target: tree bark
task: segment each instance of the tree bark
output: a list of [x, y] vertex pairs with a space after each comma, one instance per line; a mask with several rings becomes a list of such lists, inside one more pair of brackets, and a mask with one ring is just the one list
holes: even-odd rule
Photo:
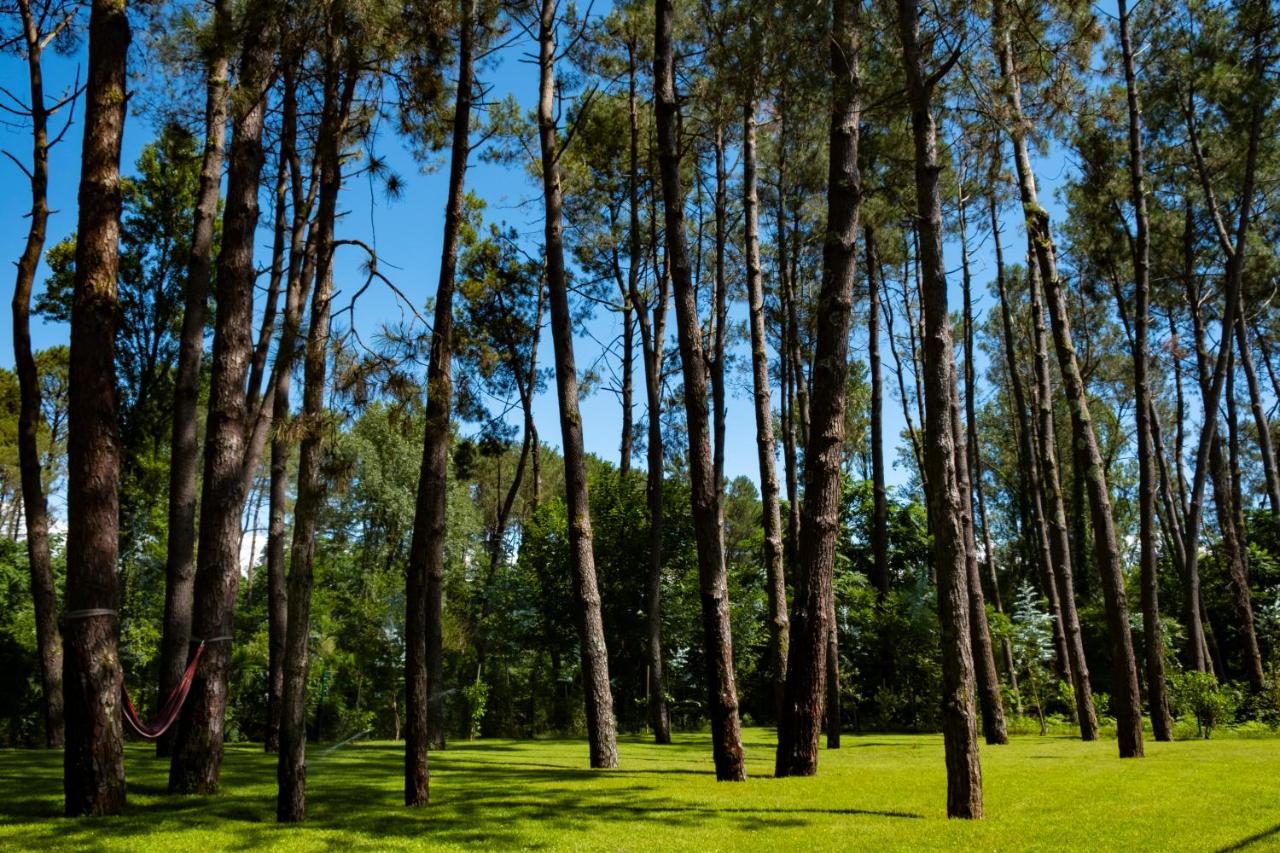
[[15, 368], [19, 390], [17, 435], [23, 515], [26, 523], [26, 544], [40, 668], [46, 746], [58, 748], [64, 744], [63, 655], [57, 620], [57, 597], [50, 560], [49, 521], [38, 442], [41, 419], [41, 390], [30, 338], [30, 303], [33, 285], [45, 243], [48, 217], [48, 165], [50, 144], [47, 131], [48, 111], [45, 100], [42, 60], [44, 40], [29, 0], [19, 0], [18, 9], [21, 19], [29, 79], [32, 132], [32, 166], [28, 173], [31, 193], [30, 222], [25, 246], [18, 262], [12, 307]]
[[779, 725], [775, 770], [777, 776], [816, 775], [830, 647], [830, 625], [833, 602], [832, 579], [839, 526], [841, 456], [843, 452], [848, 375], [848, 345], [856, 264], [856, 243], [862, 191], [858, 155], [862, 86], [859, 74], [860, 6], [851, 0], [834, 0], [829, 63], [831, 86], [826, 234], [824, 239], [822, 282], [816, 306], [817, 333], [812, 365], [812, 394], [809, 400], [809, 427], [804, 456], [804, 498], [801, 514], [784, 706]]
[[758, 216], [759, 205], [756, 168], [756, 114], [758, 105], [753, 95], [744, 106], [743, 178], [744, 236], [752, 359], [752, 372], [764, 537], [763, 551], [769, 619], [768, 669], [773, 686], [775, 713], [781, 713], [786, 676], [787, 653], [789, 642], [779, 484], [776, 469], [776, 447], [774, 438], [764, 308], [764, 288], [761, 267]]
[[689, 449], [692, 512], [699, 568], [699, 581], [707, 671], [708, 707], [717, 780], [742, 781], [745, 777], [733, 659], [721, 509], [708, 420], [707, 370], [692, 278], [684, 217], [684, 200], [680, 182], [679, 120], [673, 52], [674, 0], [655, 0], [655, 102], [659, 164], [663, 196], [667, 246], [676, 310], [678, 336], [685, 386], [685, 404]]
[[936, 78], [927, 76], [920, 45], [919, 11], [915, 0], [898, 0], [898, 32], [903, 51], [915, 157], [916, 209], [923, 291], [926, 461], [930, 486], [927, 494], [933, 532], [943, 659], [943, 729], [948, 781], [947, 816], [977, 820], [983, 813], [981, 766], [978, 757], [974, 672], [970, 640], [968, 580], [960, 476], [961, 458], [955, 426], [955, 372], [942, 245], [942, 218], [936, 131], [931, 102]]
[[1155, 542], [1155, 496], [1157, 475], [1152, 444], [1152, 400], [1149, 374], [1150, 228], [1146, 197], [1144, 157], [1136, 76], [1126, 0], [1118, 0], [1119, 31], [1123, 58], [1127, 103], [1130, 192], [1136, 227], [1134, 250], [1135, 311], [1133, 350], [1139, 484], [1140, 583], [1143, 621], [1148, 701], [1154, 736], [1157, 741], [1172, 740], [1172, 720], [1169, 709], [1165, 673], [1164, 644], [1159, 615], [1157, 561]]
[[608, 660], [594, 560], [588, 486], [573, 341], [573, 324], [568, 301], [568, 284], [564, 261], [562, 210], [563, 202], [559, 165], [560, 147], [556, 117], [554, 68], [556, 57], [557, 0], [542, 0], [539, 21], [539, 99], [537, 111], [545, 208], [545, 243], [548, 290], [565, 469], [565, 488], [570, 544], [570, 558], [581, 655], [591, 767], [607, 769], [617, 766], [616, 726], [608, 673]]
[[116, 815], [124, 811], [126, 800], [121, 703], [123, 674], [120, 662], [116, 563], [118, 552], [119, 456], [116, 420], [115, 329], [119, 308], [117, 294], [118, 246], [122, 203], [119, 164], [126, 111], [126, 62], [131, 33], [124, 0], [93, 0], [90, 13], [87, 86], [80, 182], [69, 370], [68, 520], [63, 673], [66, 696], [64, 768], [64, 804], [66, 816]]
[[231, 146], [221, 248], [217, 262], [215, 335], [206, 429], [204, 469], [193, 603], [193, 632], [207, 645], [179, 720], [170, 769], [169, 790], [173, 793], [215, 794], [219, 784], [236, 595], [240, 571], [241, 518], [246, 494], [244, 473], [246, 422], [244, 386], [252, 350], [253, 291], [256, 277], [253, 254], [259, 212], [258, 193], [263, 157], [262, 132], [274, 51], [269, 10], [265, 2], [255, 2], [246, 7], [243, 28], [245, 37], [232, 109], [234, 127]]

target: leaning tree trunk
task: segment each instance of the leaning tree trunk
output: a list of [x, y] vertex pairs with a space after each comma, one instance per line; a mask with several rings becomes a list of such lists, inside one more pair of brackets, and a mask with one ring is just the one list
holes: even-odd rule
[[830, 644], [832, 579], [839, 526], [841, 457], [843, 452], [848, 375], [848, 345], [851, 320], [861, 188], [858, 154], [862, 86], [858, 68], [860, 45], [860, 6], [851, 0], [833, 0], [830, 64], [831, 89], [826, 233], [823, 248], [823, 274], [816, 307], [817, 336], [812, 365], [812, 394], [809, 400], [809, 430], [804, 452], [804, 499], [801, 513], [791, 634], [783, 712], [779, 725], [775, 770], [777, 776], [816, 775]]
[[51, 748], [61, 747], [64, 741], [63, 656], [57, 621], [57, 597], [50, 560], [49, 521], [37, 438], [42, 416], [39, 376], [32, 350], [29, 319], [32, 288], [45, 242], [49, 210], [47, 197], [49, 144], [42, 67], [43, 37], [28, 0], [19, 0], [29, 77], [32, 130], [32, 166], [29, 172], [31, 196], [30, 220], [25, 247], [18, 263], [12, 307], [15, 368], [19, 389], [18, 450], [31, 594], [34, 607], [36, 642], [40, 666], [46, 745]]
[[680, 184], [680, 147], [673, 44], [674, 0], [656, 0], [654, 79], [659, 163], [664, 204], [666, 239], [676, 309], [678, 338], [684, 377], [693, 520], [698, 559], [709, 700], [708, 709], [717, 779], [723, 781], [744, 781], [745, 773], [733, 661], [727, 581], [719, 491], [712, 453], [708, 406], [707, 372], [685, 230], [683, 193]]
[[1249, 345], [1245, 318], [1242, 313], [1237, 316], [1235, 327], [1237, 350], [1244, 373], [1248, 390], [1250, 406], [1258, 436], [1258, 448], [1264, 472], [1268, 501], [1273, 519], [1280, 521], [1280, 476], [1277, 472], [1277, 463], [1271, 435], [1271, 426], [1262, 403], [1262, 397], [1252, 352]]
[[764, 305], [764, 291], [760, 254], [758, 215], [759, 206], [756, 170], [756, 122], [757, 102], [751, 96], [744, 107], [743, 178], [744, 234], [752, 358], [752, 372], [764, 536], [763, 551], [769, 619], [769, 673], [773, 685], [775, 712], [781, 714], [785, 683], [789, 625], [787, 613], [781, 514], [770, 392]]
[[982, 783], [974, 702], [975, 687], [969, 623], [969, 597], [959, 467], [960, 459], [953, 407], [955, 375], [942, 241], [942, 217], [936, 132], [931, 102], [936, 78], [927, 76], [920, 45], [919, 11], [915, 0], [898, 0], [898, 26], [911, 113], [915, 160], [916, 194], [916, 218], [920, 239], [920, 264], [923, 277], [922, 312], [924, 317], [925, 454], [930, 486], [927, 494], [933, 532], [943, 656], [943, 729], [948, 781], [947, 816], [978, 819], [983, 815]]
[[[204, 355], [205, 318], [211, 280], [211, 263], [215, 221], [218, 211], [227, 118], [228, 61], [225, 49], [227, 14], [225, 0], [217, 0], [213, 12], [214, 37], [206, 67], [205, 138], [199, 184], [196, 196], [177, 366], [174, 380], [168, 508], [165, 603], [160, 669], [160, 697], [168, 696], [181, 680], [190, 654], [196, 525], [200, 373]], [[157, 740], [157, 756], [170, 755], [174, 732]]]
[[1127, 99], [1130, 192], [1136, 226], [1134, 249], [1135, 312], [1133, 357], [1136, 397], [1135, 401], [1139, 479], [1140, 584], [1143, 621], [1148, 702], [1156, 741], [1169, 741], [1173, 737], [1165, 674], [1164, 644], [1159, 615], [1157, 559], [1155, 544], [1155, 496], [1157, 475], [1152, 444], [1152, 403], [1149, 373], [1150, 229], [1147, 205], [1138, 93], [1126, 0], [1118, 0], [1119, 25]]
[[586, 462], [578, 397], [578, 382], [573, 347], [573, 323], [568, 300], [568, 283], [564, 260], [562, 211], [563, 201], [559, 167], [560, 143], [556, 121], [554, 68], [556, 48], [557, 0], [542, 0], [539, 22], [539, 83], [538, 122], [544, 196], [546, 269], [565, 469], [565, 487], [574, 596], [579, 638], [591, 767], [608, 769], [617, 766], [616, 726], [608, 674], [608, 660], [593, 553]]
[[195, 579], [193, 631], [207, 645], [178, 723], [169, 775], [171, 793], [215, 793], [219, 783], [236, 597], [240, 572], [241, 523], [245, 498], [244, 474], [246, 406], [244, 389], [252, 348], [253, 293], [256, 277], [253, 256], [258, 216], [258, 188], [263, 159], [262, 132], [274, 50], [269, 36], [271, 11], [263, 1], [248, 6], [244, 23], [245, 38], [237, 89], [221, 247], [217, 263], [215, 335], [206, 429], [204, 470]]
[[115, 327], [118, 314], [117, 277], [121, 203], [119, 163], [126, 111], [126, 62], [131, 33], [125, 6], [121, 0], [94, 0], [91, 9], [84, 137], [82, 150], [69, 366], [68, 516], [63, 675], [66, 694], [64, 770], [65, 813], [69, 816], [115, 815], [124, 812], [126, 800], [121, 704], [122, 672], [118, 648], [117, 587], [119, 456], [116, 428]]
[[1240, 622], [1239, 631], [1243, 647], [1245, 666], [1251, 689], [1257, 694], [1265, 689], [1265, 675], [1255, 627], [1252, 599], [1248, 576], [1249, 564], [1248, 536], [1245, 528], [1240, 461], [1239, 422], [1234, 385], [1235, 372], [1233, 367], [1229, 367], [1228, 380], [1225, 391], [1228, 438], [1228, 478], [1230, 486], [1231, 527], [1239, 550], [1235, 568], [1229, 576], [1231, 580], [1230, 586]]
[[413, 807], [429, 803], [428, 749], [444, 747], [443, 700], [443, 651], [442, 630], [449, 438], [452, 401], [453, 297], [455, 282], [459, 230], [463, 219], [464, 186], [470, 146], [469, 125], [472, 103], [475, 0], [468, 0], [460, 32], [459, 67], [441, 264], [428, 369], [424, 442], [411, 547], [406, 572], [406, 661], [405, 804]]
[[982, 589], [973, 516], [973, 493], [968, 470], [965, 433], [961, 418], [957, 379], [953, 363], [951, 380], [952, 439], [955, 450], [956, 481], [960, 500], [961, 519], [964, 536], [965, 560], [968, 586], [970, 635], [984, 736], [988, 744], [999, 745], [1008, 743], [1002, 696], [987, 619], [985, 597]]
[[[1014, 66], [1012, 45], [1000, 2], [994, 12], [994, 27], [1001, 70], [1006, 85], [1021, 202], [1051, 322], [1056, 353], [1071, 414], [1073, 439], [1080, 451], [1080, 471], [1087, 494], [1094, 535], [1094, 553], [1101, 580], [1112, 655], [1112, 704], [1117, 718], [1117, 739], [1121, 757], [1142, 757], [1143, 749], [1141, 704], [1122, 569], [1104, 467], [1095, 436], [1084, 383], [1078, 365], [1056, 260], [1048, 213], [1039, 205], [1028, 149], [1026, 121], [1022, 112], [1020, 86]], [[1041, 441], [1052, 441], [1052, 436], [1041, 435]]]

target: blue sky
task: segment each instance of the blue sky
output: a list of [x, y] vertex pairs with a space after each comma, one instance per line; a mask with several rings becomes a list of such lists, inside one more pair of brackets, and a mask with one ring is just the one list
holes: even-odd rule
[[[406, 182], [400, 198], [391, 200], [361, 177], [344, 187], [338, 237], [360, 239], [377, 246], [382, 271], [420, 308], [433, 295], [438, 275], [446, 175], [442, 168], [425, 173], [391, 129], [384, 125], [376, 150]], [[475, 160], [468, 173], [468, 189], [485, 199], [489, 218], [505, 221], [538, 242], [542, 227], [540, 189], [521, 164], [499, 165]], [[81, 129], [78, 112], [75, 125], [51, 155], [49, 246], [74, 229]], [[749, 375], [731, 377], [725, 459], [728, 477], [744, 475], [758, 482], [753, 412], [746, 391]], [[0, 257], [16, 260], [24, 245], [29, 197], [25, 176], [6, 158], [0, 164], [5, 192], [0, 197]], [[606, 458], [617, 459], [621, 415], [618, 398], [602, 385], [581, 402], [587, 450]], [[527, 109], [536, 102], [537, 68], [521, 60], [530, 46], [518, 44], [505, 49], [497, 66], [483, 71], [485, 82], [492, 85], [491, 99], [512, 95]], [[403, 307], [389, 289], [376, 283], [358, 302], [351, 320], [367, 342], [384, 322], [400, 319]], [[578, 369], [585, 370], [601, 356], [601, 345], [616, 339], [622, 329], [618, 316], [601, 310], [576, 339]], [[980, 314], [993, 304], [987, 289], [994, 267], [989, 243], [970, 235], [976, 309]], [[364, 282], [359, 249], [342, 248], [336, 264], [337, 307]], [[69, 57], [46, 56], [46, 87], [51, 97], [73, 82], [84, 60], [83, 52]], [[122, 165], [127, 173], [154, 131], [147, 117], [131, 111], [126, 126]], [[898, 436], [904, 427], [894, 381], [886, 372], [886, 451], [891, 465], [898, 457]], [[559, 445], [559, 422], [553, 385], [536, 402], [535, 415], [542, 440]], [[1059, 183], [1067, 166], [1056, 150], [1041, 167], [1043, 200], [1055, 215], [1059, 214], [1051, 188]], [[26, 91], [26, 65], [21, 59], [8, 53], [0, 58], [0, 84], [12, 91]], [[0, 125], [0, 147], [25, 161], [29, 160], [29, 136], [25, 127]], [[67, 341], [67, 327], [35, 320], [32, 339], [37, 349]], [[947, 248], [953, 307], [960, 305], [958, 247], [949, 239]], [[0, 365], [8, 367], [13, 363], [11, 324], [0, 322]], [[1019, 246], [1021, 229], [1015, 218], [1007, 217], [1005, 244]], [[852, 358], [866, 360], [865, 332], [854, 335]], [[638, 358], [636, 422], [645, 416]], [[271, 235], [259, 233], [259, 263], [266, 263]], [[907, 480], [908, 472], [894, 466], [887, 472], [891, 486]], [[0, 279], [5, 304], [12, 298], [13, 272]], [[544, 336], [539, 361], [551, 365], [550, 336]], [[731, 309], [734, 320], [745, 321], [745, 305], [739, 302]], [[864, 307], [854, 316], [855, 329], [865, 325]], [[136, 47], [130, 58], [133, 72], [142, 55]], [[886, 371], [893, 367], [887, 348], [882, 345]], [[37, 293], [43, 285], [45, 269], [37, 277]], [[744, 364], [750, 363], [745, 346], [740, 354]], [[984, 363], [978, 361], [980, 384]]]

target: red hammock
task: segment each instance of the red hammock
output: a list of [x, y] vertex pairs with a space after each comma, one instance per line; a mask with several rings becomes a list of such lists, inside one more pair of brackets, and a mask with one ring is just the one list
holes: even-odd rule
[[133, 732], [144, 739], [155, 740], [164, 735], [177, 719], [190, 688], [205, 645], [202, 640], [197, 648], [185, 671], [182, 679], [159, 710], [157, 719], [149, 726], [144, 724], [139, 718], [126, 689], [121, 685], [125, 705], [123, 717], [126, 723]]

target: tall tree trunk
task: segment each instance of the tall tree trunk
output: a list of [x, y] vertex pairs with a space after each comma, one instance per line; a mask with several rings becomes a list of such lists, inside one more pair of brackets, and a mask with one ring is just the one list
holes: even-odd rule
[[[174, 387], [169, 488], [164, 625], [161, 652], [159, 696], [168, 696], [182, 678], [190, 651], [196, 527], [197, 469], [199, 462], [198, 403], [204, 348], [205, 318], [210, 286], [214, 228], [218, 210], [226, 130], [228, 65], [226, 46], [228, 16], [225, 0], [216, 0], [213, 11], [214, 36], [206, 66], [205, 141], [193, 219], [191, 247], [188, 262], [183, 317]], [[157, 740], [157, 756], [169, 756], [175, 731]]]
[[947, 810], [949, 817], [980, 819], [983, 813], [981, 769], [978, 756], [974, 672], [970, 640], [968, 582], [960, 468], [962, 457], [957, 443], [954, 363], [942, 246], [942, 219], [936, 127], [931, 104], [936, 77], [927, 76], [921, 51], [919, 13], [915, 0], [898, 0], [898, 28], [910, 106], [915, 158], [916, 220], [920, 241], [923, 282], [924, 352], [926, 460], [930, 486], [927, 494], [933, 532], [943, 656], [943, 727], [948, 781]]
[[1017, 415], [1018, 437], [1026, 480], [1028, 512], [1034, 551], [1042, 573], [1042, 586], [1053, 621], [1056, 668], [1058, 677], [1072, 686], [1075, 697], [1076, 718], [1081, 724], [1081, 736], [1087, 740], [1096, 739], [1096, 724], [1078, 620], [1074, 606], [1074, 594], [1066, 601], [1063, 592], [1071, 589], [1060, 575], [1061, 565], [1055, 570], [1055, 555], [1050, 540], [1050, 529], [1044, 504], [1047, 492], [1042, 488], [1040, 463], [1030, 410], [1020, 371], [1014, 340], [1013, 322], [1009, 303], [996, 203], [993, 194], [989, 199], [989, 210], [996, 260], [996, 281], [999, 300], [1004, 354]]
[[851, 0], [834, 0], [829, 63], [831, 86], [826, 234], [823, 246], [823, 274], [816, 306], [816, 339], [812, 362], [813, 388], [809, 409], [809, 428], [804, 457], [804, 499], [801, 513], [791, 633], [783, 714], [779, 724], [775, 771], [776, 776], [814, 775], [817, 771], [818, 746], [831, 645], [832, 579], [839, 528], [840, 472], [844, 440], [848, 373], [848, 346], [856, 265], [856, 243], [862, 191], [858, 154], [862, 83], [859, 76], [860, 6]]
[[27, 539], [26, 544], [40, 668], [46, 745], [51, 748], [61, 747], [64, 741], [63, 656], [57, 621], [57, 598], [50, 560], [49, 521], [38, 442], [41, 419], [41, 393], [38, 372], [31, 345], [29, 314], [33, 283], [45, 243], [49, 210], [47, 194], [49, 141], [47, 131], [48, 112], [45, 100], [42, 61], [44, 35], [37, 22], [29, 0], [18, 0], [29, 76], [32, 133], [32, 164], [29, 174], [31, 195], [30, 221], [24, 250], [18, 262], [12, 307], [15, 366], [19, 390], [19, 406], [17, 435], [22, 497], [22, 512], [26, 523]]
[[630, 162], [628, 178], [629, 241], [628, 296], [639, 324], [647, 408], [647, 449], [646, 496], [649, 515], [649, 564], [646, 582], [647, 671], [648, 719], [656, 743], [670, 744], [670, 718], [666, 698], [661, 633], [661, 593], [662, 579], [664, 450], [662, 441], [661, 414], [662, 366], [668, 293], [666, 276], [654, 266], [656, 302], [652, 309], [652, 320], [639, 291], [639, 276], [642, 253], [639, 174], [639, 119], [637, 67], [638, 38], [633, 33], [628, 43], [628, 98]]
[[[953, 439], [956, 449], [957, 484], [961, 494], [961, 506], [965, 531], [966, 562], [970, 603], [970, 627], [984, 736], [988, 744], [1008, 744], [1008, 735], [1004, 714], [1002, 693], [990, 635], [977, 548], [977, 523], [975, 494], [980, 494], [978, 480], [980, 473], [975, 417], [972, 327], [972, 303], [967, 244], [967, 227], [962, 186], [958, 202], [961, 251], [963, 307], [962, 327], [965, 362], [965, 409], [962, 417], [957, 378], [952, 377], [953, 415]], [[995, 585], [989, 539], [984, 544], [983, 559], [991, 573], [998, 602], [998, 589]], [[1006, 660], [1011, 663], [1013, 654], [1006, 648]]]
[[69, 367], [68, 518], [63, 674], [65, 689], [64, 803], [66, 816], [116, 815], [124, 811], [126, 798], [121, 707], [122, 673], [120, 661], [116, 563], [118, 552], [119, 456], [116, 423], [115, 328], [118, 314], [117, 277], [121, 203], [119, 163], [126, 111], [126, 62], [131, 33], [124, 0], [93, 0], [90, 13], [87, 86], [81, 166]]
[[470, 146], [469, 126], [473, 97], [473, 68], [475, 0], [466, 0], [460, 29], [459, 76], [456, 91], [448, 193], [439, 280], [435, 300], [435, 313], [428, 369], [424, 443], [411, 544], [406, 573], [406, 648], [405, 805], [421, 806], [429, 803], [428, 749], [444, 747], [442, 614], [446, 526], [448, 462], [452, 400], [453, 303], [459, 230], [462, 222], [465, 181]]
[[268, 596], [268, 723], [264, 743], [265, 752], [273, 753], [279, 750], [283, 703], [284, 680], [283, 667], [288, 611], [285, 565], [285, 547], [288, 477], [291, 443], [284, 428], [290, 414], [289, 393], [303, 310], [315, 271], [317, 229], [309, 226], [311, 205], [320, 181], [313, 179], [310, 192], [304, 193], [302, 167], [296, 144], [297, 120], [296, 82], [291, 58], [283, 63], [283, 91], [282, 146], [289, 164], [292, 218], [285, 306], [270, 385], [272, 398], [271, 421], [274, 426], [271, 436], [270, 455], [269, 512], [267, 554]]
[[758, 216], [759, 205], [756, 168], [756, 116], [758, 104], [752, 95], [744, 106], [743, 179], [744, 236], [752, 359], [752, 372], [764, 536], [763, 551], [769, 619], [769, 673], [773, 686], [775, 713], [781, 713], [786, 674], [789, 625], [787, 613], [781, 514], [770, 392], [768, 359], [764, 309], [764, 288], [761, 267]]
[[[1112, 703], [1117, 721], [1117, 737], [1120, 757], [1141, 757], [1143, 753], [1141, 705], [1122, 570], [1106, 478], [1093, 427], [1085, 388], [1077, 361], [1061, 283], [1059, 279], [1048, 214], [1037, 202], [1035, 182], [1028, 151], [1026, 121], [1022, 114], [1020, 86], [1014, 65], [1011, 42], [1001, 3], [994, 10], [994, 32], [1008, 105], [1012, 114], [1011, 127], [1021, 202], [1050, 318], [1057, 357], [1072, 418], [1072, 436], [1079, 449], [1080, 465], [1076, 476], [1083, 476], [1094, 533], [1093, 551], [1101, 578], [1108, 631], [1112, 649]], [[1053, 440], [1053, 435], [1041, 435], [1042, 442]], [[1050, 401], [1041, 400], [1042, 408]]]
[[253, 259], [258, 213], [258, 188], [263, 159], [262, 131], [274, 52], [270, 10], [265, 2], [254, 2], [245, 8], [244, 41], [233, 108], [233, 128], [221, 250], [217, 262], [215, 335], [206, 429], [204, 468], [193, 604], [193, 631], [207, 646], [179, 720], [170, 769], [169, 790], [173, 793], [215, 793], [219, 784], [235, 604], [240, 571], [241, 519], [246, 495], [244, 474], [246, 422], [245, 382], [252, 350], [253, 293], [256, 276]]
[[1159, 614], [1157, 562], [1155, 535], [1155, 508], [1156, 474], [1151, 427], [1152, 401], [1149, 373], [1150, 229], [1146, 198], [1144, 157], [1136, 76], [1126, 0], [1118, 0], [1119, 27], [1127, 97], [1130, 192], [1136, 227], [1134, 250], [1135, 310], [1133, 356], [1136, 397], [1135, 401], [1139, 479], [1140, 582], [1148, 698], [1154, 736], [1157, 741], [1172, 740], [1172, 721], [1169, 708], [1165, 675], [1164, 646]]
[[864, 228], [867, 270], [865, 274], [868, 290], [868, 315], [869, 365], [871, 392], [870, 420], [873, 494], [873, 519], [871, 537], [873, 556], [873, 581], [880, 601], [887, 597], [890, 587], [890, 572], [888, 558], [888, 513], [885, 474], [883, 408], [883, 383], [880, 352], [879, 264], [876, 254], [874, 229], [869, 225]]
[[[724, 129], [717, 123], [714, 129], [713, 143], [715, 168], [714, 223], [714, 336], [710, 359], [711, 403], [713, 411], [713, 476], [717, 499], [717, 508], [721, 515], [724, 496], [724, 470], [726, 419], [727, 414], [726, 403], [725, 364], [727, 341], [727, 286], [725, 257], [727, 241], [727, 178], [725, 166], [725, 150]], [[719, 522], [723, 529], [723, 517]]]
[[[341, 155], [347, 117], [358, 80], [357, 51], [348, 46], [351, 56], [339, 58], [338, 37], [330, 34], [324, 59], [323, 96], [317, 149], [320, 187], [318, 200], [315, 278], [305, 355], [301, 440], [287, 592], [287, 616], [278, 771], [277, 821], [298, 823], [305, 819], [306, 789], [306, 718], [310, 631], [310, 613], [317, 521], [326, 493], [321, 471], [325, 432], [325, 393], [333, 285], [334, 235], [338, 197], [342, 182]], [[347, 63], [344, 77], [339, 61]]]
[[562, 210], [563, 202], [559, 165], [560, 143], [556, 119], [554, 67], [556, 54], [557, 0], [542, 0], [539, 22], [539, 81], [538, 124], [544, 194], [546, 266], [565, 470], [565, 487], [574, 596], [579, 636], [591, 768], [617, 767], [616, 727], [608, 673], [608, 660], [594, 560], [588, 486], [573, 341], [573, 323], [569, 307], [567, 278], [564, 261]]
[[680, 160], [679, 121], [673, 50], [674, 0], [655, 0], [655, 107], [666, 238], [676, 311], [678, 337], [685, 384], [685, 403], [689, 448], [692, 512], [698, 559], [712, 742], [717, 779], [721, 781], [742, 781], [745, 777], [733, 659], [720, 497], [713, 458], [708, 417], [707, 371], [690, 265], [684, 218], [684, 200], [680, 182]]
[[[1203, 498], [1211, 448], [1217, 437], [1217, 413], [1232, 348], [1232, 333], [1240, 306], [1246, 244], [1252, 220], [1257, 167], [1262, 131], [1263, 111], [1258, 103], [1251, 104], [1244, 174], [1234, 235], [1228, 233], [1199, 141], [1194, 104], [1189, 96], [1184, 114], [1198, 175], [1220, 247], [1226, 258], [1223, 311], [1218, 353], [1207, 382], [1202, 382], [1202, 409], [1205, 413], [1194, 460], [1192, 484], [1185, 526], [1185, 576], [1191, 612], [1198, 618], [1194, 605], [1199, 599], [1199, 579], [1198, 568], [1200, 531], [1203, 513]], [[1192, 631], [1192, 660], [1198, 669], [1204, 669], [1204, 654], [1194, 642], [1196, 633]], [[1250, 64], [1255, 75], [1260, 76], [1263, 50], [1256, 46]], [[1189, 265], [1193, 256], [1190, 232], [1185, 253]], [[1188, 269], [1187, 286], [1194, 286], [1195, 269]], [[1187, 207], [1187, 229], [1191, 229], [1191, 210]], [[1190, 307], [1194, 315], [1199, 313], [1199, 305], [1194, 303]]]

